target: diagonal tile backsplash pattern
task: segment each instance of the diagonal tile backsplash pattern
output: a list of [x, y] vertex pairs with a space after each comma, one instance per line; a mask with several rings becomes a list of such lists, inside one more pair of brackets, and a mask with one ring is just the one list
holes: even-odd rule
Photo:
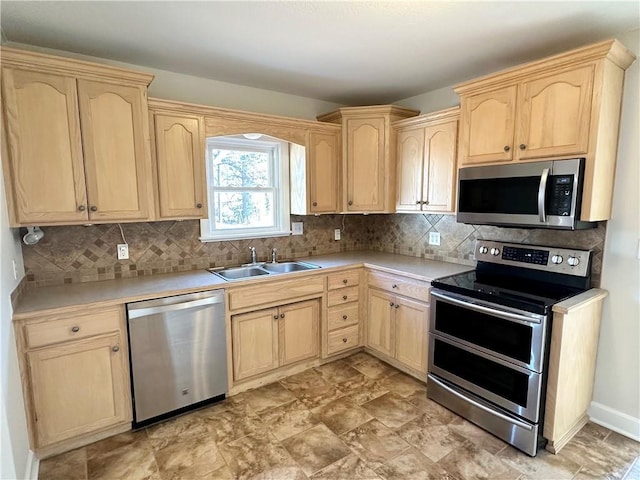
[[[304, 222], [304, 235], [296, 236], [201, 243], [199, 239], [199, 221], [195, 220], [121, 224], [129, 249], [130, 259], [119, 261], [116, 255], [116, 244], [124, 242], [117, 224], [82, 226], [44, 227], [45, 237], [36, 245], [23, 247], [24, 262], [28, 286], [42, 286], [130, 277], [234, 265], [249, 262], [249, 246], [255, 246], [260, 260], [268, 259], [272, 247], [278, 248], [278, 259], [292, 259], [338, 252], [368, 249], [431, 259], [472, 265], [475, 239], [500, 240], [531, 244], [550, 245], [594, 250], [592, 273], [595, 285], [599, 284], [606, 223], [602, 222], [597, 229], [578, 231], [515, 229], [459, 224], [452, 215], [395, 214], [391, 215], [350, 215], [292, 216], [290, 220]], [[441, 246], [428, 245], [428, 236], [432, 230], [441, 233]], [[333, 241], [334, 228], [342, 229], [341, 241]]]

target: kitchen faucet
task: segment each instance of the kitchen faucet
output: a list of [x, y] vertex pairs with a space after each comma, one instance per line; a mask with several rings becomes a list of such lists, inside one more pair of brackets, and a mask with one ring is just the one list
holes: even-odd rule
[[251, 264], [255, 265], [255, 264], [259, 263], [257, 261], [257, 256], [255, 247], [251, 246], [250, 245], [249, 249], [251, 253]]
[[273, 247], [272, 250], [271, 255], [271, 259], [272, 257], [271, 263], [277, 263], [277, 248]]

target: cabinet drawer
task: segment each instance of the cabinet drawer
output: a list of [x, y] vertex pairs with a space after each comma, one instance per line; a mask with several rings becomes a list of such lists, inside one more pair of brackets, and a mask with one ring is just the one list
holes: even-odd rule
[[359, 304], [354, 302], [348, 304], [331, 307], [328, 310], [328, 330], [330, 331], [358, 323]]
[[359, 329], [358, 325], [351, 326], [328, 333], [328, 347], [327, 351], [329, 355], [345, 350], [359, 346]]
[[334, 290], [328, 292], [328, 306], [341, 305], [350, 302], [356, 302], [359, 298], [359, 287], [357, 286]]
[[429, 299], [430, 283], [387, 274], [379, 272], [371, 271], [368, 275], [368, 286], [382, 289], [392, 293], [401, 295], [419, 300], [423, 302], [429, 303]]
[[360, 274], [360, 270], [351, 270], [342, 272], [330, 274], [328, 276], [328, 290], [332, 290], [340, 288], [354, 286], [359, 285]]
[[272, 304], [276, 303], [281, 304], [291, 299], [317, 294], [322, 294], [324, 290], [324, 277], [320, 275], [310, 277], [306, 277], [301, 279], [263, 283], [259, 285], [234, 289], [229, 292], [229, 310], [237, 310], [243, 308], [265, 304]]
[[49, 317], [49, 320], [36, 323], [29, 323], [25, 325], [25, 335], [28, 348], [34, 348], [58, 343], [71, 340], [80, 339], [97, 335], [122, 330], [123, 309], [118, 307], [106, 310], [102, 309], [75, 315], [71, 314]]

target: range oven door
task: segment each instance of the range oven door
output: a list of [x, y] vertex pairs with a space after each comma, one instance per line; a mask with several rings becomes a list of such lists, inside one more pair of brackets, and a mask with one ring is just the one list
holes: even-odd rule
[[461, 223], [517, 226], [532, 226], [540, 228], [572, 229], [594, 227], [594, 222], [580, 222], [580, 212], [584, 166], [584, 159], [577, 158], [557, 161], [534, 162], [506, 165], [467, 167], [459, 169], [458, 192], [457, 221]]

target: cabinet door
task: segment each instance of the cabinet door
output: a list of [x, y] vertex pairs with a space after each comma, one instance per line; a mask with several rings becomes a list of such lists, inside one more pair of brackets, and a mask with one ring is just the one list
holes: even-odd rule
[[15, 219], [19, 224], [51, 224], [87, 220], [87, 204], [77, 99], [76, 82], [74, 78], [21, 70], [3, 69], [3, 92], [6, 115], [6, 128], [9, 150]]
[[108, 336], [72, 342], [29, 352], [27, 356], [32, 380], [32, 391], [36, 420], [37, 447], [41, 447], [63, 440], [91, 432], [131, 420], [130, 395], [125, 353], [120, 335], [113, 334]]
[[90, 208], [89, 219], [94, 221], [117, 220], [148, 220], [150, 203], [150, 159], [147, 104], [145, 90], [141, 87], [124, 86], [85, 80], [78, 80], [78, 89], [88, 195]]
[[481, 94], [463, 97], [461, 103], [460, 165], [470, 165], [478, 163], [511, 161], [513, 157], [513, 147], [515, 124], [517, 85]]
[[369, 289], [368, 294], [367, 336], [367, 346], [388, 356], [393, 357], [394, 353], [393, 323], [395, 300], [395, 296], [373, 289]]
[[422, 187], [425, 139], [425, 129], [421, 127], [416, 129], [400, 131], [397, 135], [397, 179], [398, 183], [396, 207], [397, 211], [417, 211], [421, 209], [421, 204], [423, 197]]
[[239, 380], [278, 368], [278, 326], [279, 314], [277, 309], [273, 308], [233, 316], [231, 320], [232, 326], [233, 367], [235, 380]]
[[383, 211], [385, 206], [384, 202], [385, 196], [385, 118], [375, 118], [368, 118], [346, 119], [346, 211]]
[[161, 219], [178, 218], [204, 218], [207, 214], [204, 141], [204, 123], [201, 117], [190, 117], [155, 114], [155, 121], [156, 160], [159, 194], [159, 213]]
[[455, 188], [457, 120], [437, 125], [429, 126], [424, 129], [425, 140], [424, 149], [424, 167], [422, 207], [423, 211], [453, 212], [455, 208], [454, 196]]
[[310, 213], [335, 213], [339, 211], [338, 201], [339, 183], [339, 174], [340, 142], [338, 134], [334, 135], [316, 132], [310, 132], [307, 152], [309, 156], [310, 196]]
[[306, 359], [318, 357], [319, 348], [319, 299], [284, 306], [279, 308], [279, 365], [283, 366]]
[[397, 296], [396, 301], [397, 309], [395, 309], [395, 358], [402, 363], [413, 369], [426, 374], [427, 370], [427, 340], [429, 309], [429, 305]]
[[588, 149], [589, 134], [594, 73], [593, 64], [582, 68], [523, 83], [520, 88], [518, 101], [519, 109], [519, 120], [516, 146], [520, 159], [535, 158], [586, 153]]

